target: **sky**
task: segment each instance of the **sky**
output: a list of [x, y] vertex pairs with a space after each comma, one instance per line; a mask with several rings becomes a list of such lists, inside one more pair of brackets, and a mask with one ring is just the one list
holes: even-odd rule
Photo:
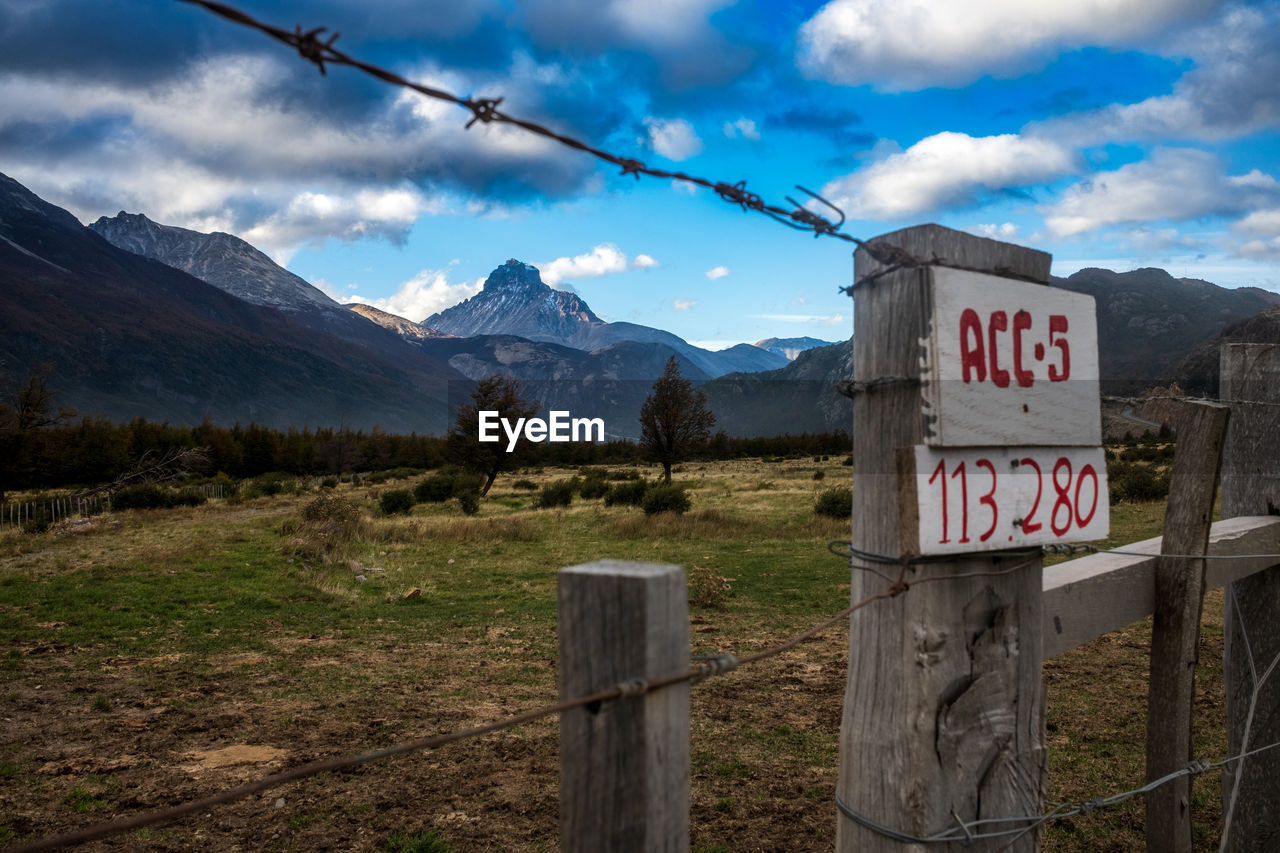
[[[779, 207], [805, 187], [843, 210], [843, 232], [864, 239], [928, 221], [1048, 251], [1057, 276], [1094, 266], [1123, 271], [1150, 266], [1227, 286], [1280, 287], [1280, 1], [1142, 0], [738, 0], [241, 0], [230, 5], [283, 28], [327, 26], [347, 53], [458, 96], [503, 97], [502, 110], [651, 166], [744, 186]], [[3, 0], [0, 4], [0, 170], [86, 222], [124, 210], [167, 224], [239, 235], [341, 302], [362, 301], [417, 321], [475, 294], [490, 271], [512, 257], [539, 267], [547, 284], [578, 293], [602, 319], [659, 326], [710, 349], [777, 336], [845, 340], [852, 332], [851, 243], [795, 231], [682, 182], [619, 175], [617, 168], [514, 127], [468, 123], [470, 112], [334, 66], [325, 75], [279, 43], [178, 0]]]

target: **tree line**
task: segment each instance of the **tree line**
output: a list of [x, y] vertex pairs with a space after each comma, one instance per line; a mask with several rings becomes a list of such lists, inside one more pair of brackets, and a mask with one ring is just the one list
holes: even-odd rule
[[[118, 424], [100, 416], [54, 418], [19, 429], [13, 421], [0, 421], [0, 497], [7, 490], [84, 487], [109, 482], [134, 467], [146, 453], [161, 454], [183, 448], [207, 448], [207, 474], [224, 473], [238, 479], [272, 472], [317, 476], [404, 468], [435, 469], [455, 462], [446, 436], [390, 433], [376, 428], [367, 431], [327, 427], [278, 430], [254, 424], [217, 425], [208, 417], [197, 426], [146, 421], [140, 418]], [[846, 432], [788, 435], [765, 438], [734, 438], [720, 431], [688, 450], [687, 459], [720, 460], [748, 457], [784, 457], [849, 454], [852, 442]], [[525, 443], [518, 464], [525, 466], [633, 465], [647, 461], [640, 444], [628, 441], [611, 441], [604, 443]]]

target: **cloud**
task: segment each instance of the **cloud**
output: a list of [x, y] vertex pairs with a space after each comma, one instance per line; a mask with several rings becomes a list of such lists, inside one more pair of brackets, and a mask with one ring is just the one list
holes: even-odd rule
[[1088, 45], [1117, 47], [1132, 46], [1153, 40], [1173, 25], [1196, 19], [1214, 6], [1214, 0], [1042, 0], [1033, 4], [1018, 0], [988, 0], [978, 3], [958, 3], [951, 0], [833, 0], [802, 26], [798, 34], [799, 66], [807, 75], [846, 85], [874, 84], [888, 91], [914, 90], [934, 86], [961, 86], [988, 74], [1002, 75], [1042, 67], [1061, 52]]
[[724, 266], [717, 266], [705, 272], [706, 277], [710, 280], [715, 280], [730, 275], [730, 270]]
[[674, 310], [681, 311], [686, 311], [691, 309], [699, 303], [695, 300], [674, 299], [672, 305]]
[[725, 122], [722, 129], [724, 134], [727, 138], [734, 139], [740, 137], [752, 141], [758, 141], [760, 138], [760, 134], [753, 120], [744, 117], [732, 122]]
[[663, 119], [650, 116], [642, 120], [648, 131], [650, 144], [656, 153], [673, 161], [681, 161], [697, 155], [703, 150], [703, 144], [690, 123], [683, 119]]
[[1006, 241], [1010, 241], [1014, 239], [1018, 236], [1019, 229], [1017, 225], [1009, 222], [1001, 224], [980, 224], [975, 226], [974, 229], [980, 235], [994, 239]]
[[976, 138], [963, 133], [943, 132], [926, 138], [902, 152], [893, 153], [859, 171], [828, 183], [821, 192], [852, 218], [894, 218], [974, 203], [984, 193], [1045, 183], [1076, 171], [1076, 155], [1052, 141], [1009, 134]]
[[414, 188], [404, 187], [397, 189], [361, 190], [349, 196], [309, 192], [300, 193], [281, 211], [274, 213], [243, 232], [242, 238], [269, 254], [280, 264], [285, 264], [301, 244], [333, 238], [351, 241], [373, 236], [381, 236], [395, 243], [402, 243], [409, 228], [424, 213], [440, 213], [441, 206], [438, 201], [429, 200]]
[[725, 35], [710, 20], [713, 14], [736, 0], [528, 0], [517, 5], [516, 19], [525, 25], [536, 47], [580, 55], [608, 56], [609, 63], [619, 65], [628, 81], [654, 77], [665, 89], [675, 91], [723, 85], [751, 67], [756, 52]]
[[772, 314], [755, 315], [756, 318], [785, 323], [807, 323], [822, 326], [833, 326], [842, 324], [846, 322], [843, 314], [838, 313], [833, 315]]
[[351, 297], [351, 301], [363, 303], [416, 322], [421, 322], [428, 317], [479, 293], [483, 287], [483, 280], [478, 280], [471, 285], [450, 283], [447, 278], [447, 270], [423, 270], [406, 282], [390, 297], [382, 299], [369, 299], [359, 296]]
[[1045, 219], [1048, 228], [1055, 236], [1070, 236], [1117, 224], [1158, 221], [1179, 221], [1218, 215], [1236, 215], [1280, 200], [1280, 183], [1257, 170], [1238, 176], [1225, 175], [1221, 162], [1213, 155], [1199, 150], [1159, 148], [1149, 159], [1127, 164], [1115, 170], [1097, 174], [1068, 188], [1048, 210]]
[[[197, 57], [171, 75], [150, 79], [97, 79], [0, 69], [0, 160], [16, 179], [87, 220], [125, 208], [139, 210], [167, 224], [204, 229], [211, 225], [254, 241], [267, 241], [276, 257], [288, 256], [306, 241], [399, 235], [419, 215], [444, 211], [457, 196], [487, 198], [518, 204], [532, 197], [570, 195], [590, 189], [596, 171], [591, 159], [515, 128], [482, 124], [465, 131], [466, 111], [380, 86], [370, 89], [309, 73], [305, 81], [294, 82], [296, 61], [286, 55], [242, 53]], [[536, 115], [542, 78], [560, 73], [555, 66], [534, 66], [509, 80], [494, 72], [459, 72], [424, 66], [409, 75], [465, 92], [501, 78], [508, 94], [535, 93], [529, 100]], [[522, 68], [532, 61], [518, 57], [505, 60]]]
[[1280, 207], [1254, 211], [1232, 225], [1233, 231], [1249, 239], [1245, 240], [1235, 247], [1234, 254], [1239, 257], [1273, 262], [1280, 261]]
[[1280, 127], [1280, 90], [1273, 81], [1280, 78], [1280, 52], [1274, 48], [1280, 41], [1280, 4], [1271, 3], [1259, 7], [1228, 6], [1217, 20], [1190, 31], [1175, 44], [1194, 60], [1196, 65], [1177, 81], [1171, 93], [1148, 98], [1133, 104], [1119, 104], [1029, 125], [1026, 130], [1069, 144], [1085, 146], [1124, 140], [1189, 140], [1216, 141]]
[[648, 269], [658, 266], [658, 261], [646, 254], [639, 254], [629, 261], [626, 255], [612, 244], [601, 244], [594, 247], [591, 252], [572, 257], [562, 257], [547, 263], [537, 265], [543, 282], [555, 288], [568, 279], [586, 279], [624, 272], [629, 269]]

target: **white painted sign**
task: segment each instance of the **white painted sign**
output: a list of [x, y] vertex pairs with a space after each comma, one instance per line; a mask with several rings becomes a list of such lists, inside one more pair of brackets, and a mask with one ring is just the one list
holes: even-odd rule
[[934, 266], [932, 280], [932, 315], [928, 340], [923, 341], [922, 386], [926, 444], [937, 447], [1010, 446], [1096, 446], [1101, 444], [1098, 353], [1094, 297], [1057, 288], [1014, 281], [992, 275]]
[[1104, 538], [1109, 534], [1109, 507], [1105, 454], [1101, 447], [937, 448], [918, 446], [898, 451], [902, 552], [911, 555], [991, 551], [1060, 542], [1086, 541]]

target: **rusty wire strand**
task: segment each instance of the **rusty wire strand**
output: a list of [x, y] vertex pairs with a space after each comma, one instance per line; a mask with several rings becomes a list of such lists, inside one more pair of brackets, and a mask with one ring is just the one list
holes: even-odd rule
[[315, 64], [323, 75], [330, 65], [351, 67], [391, 85], [405, 88], [429, 98], [445, 101], [466, 108], [473, 115], [464, 127], [471, 128], [476, 122], [508, 124], [582, 152], [618, 167], [621, 175], [647, 176], [684, 182], [711, 190], [720, 198], [746, 211], [758, 212], [792, 228], [853, 243], [884, 264], [902, 262], [906, 253], [898, 247], [877, 241], [866, 242], [838, 230], [846, 219], [839, 207], [816, 193], [798, 185], [797, 189], [838, 215], [840, 221], [834, 222], [806, 208], [803, 204], [788, 196], [789, 208], [768, 204], [758, 195], [747, 190], [744, 181], [733, 183], [714, 181], [681, 172], [653, 168], [637, 159], [619, 156], [553, 130], [541, 124], [514, 116], [498, 109], [504, 98], [461, 97], [446, 91], [416, 83], [390, 70], [358, 59], [334, 46], [340, 34], [335, 32], [326, 39], [321, 39], [328, 27], [317, 27], [304, 31], [301, 24], [291, 31], [262, 22], [235, 7], [213, 0], [179, 0], [201, 7], [230, 21], [259, 31], [296, 50], [301, 57]]

